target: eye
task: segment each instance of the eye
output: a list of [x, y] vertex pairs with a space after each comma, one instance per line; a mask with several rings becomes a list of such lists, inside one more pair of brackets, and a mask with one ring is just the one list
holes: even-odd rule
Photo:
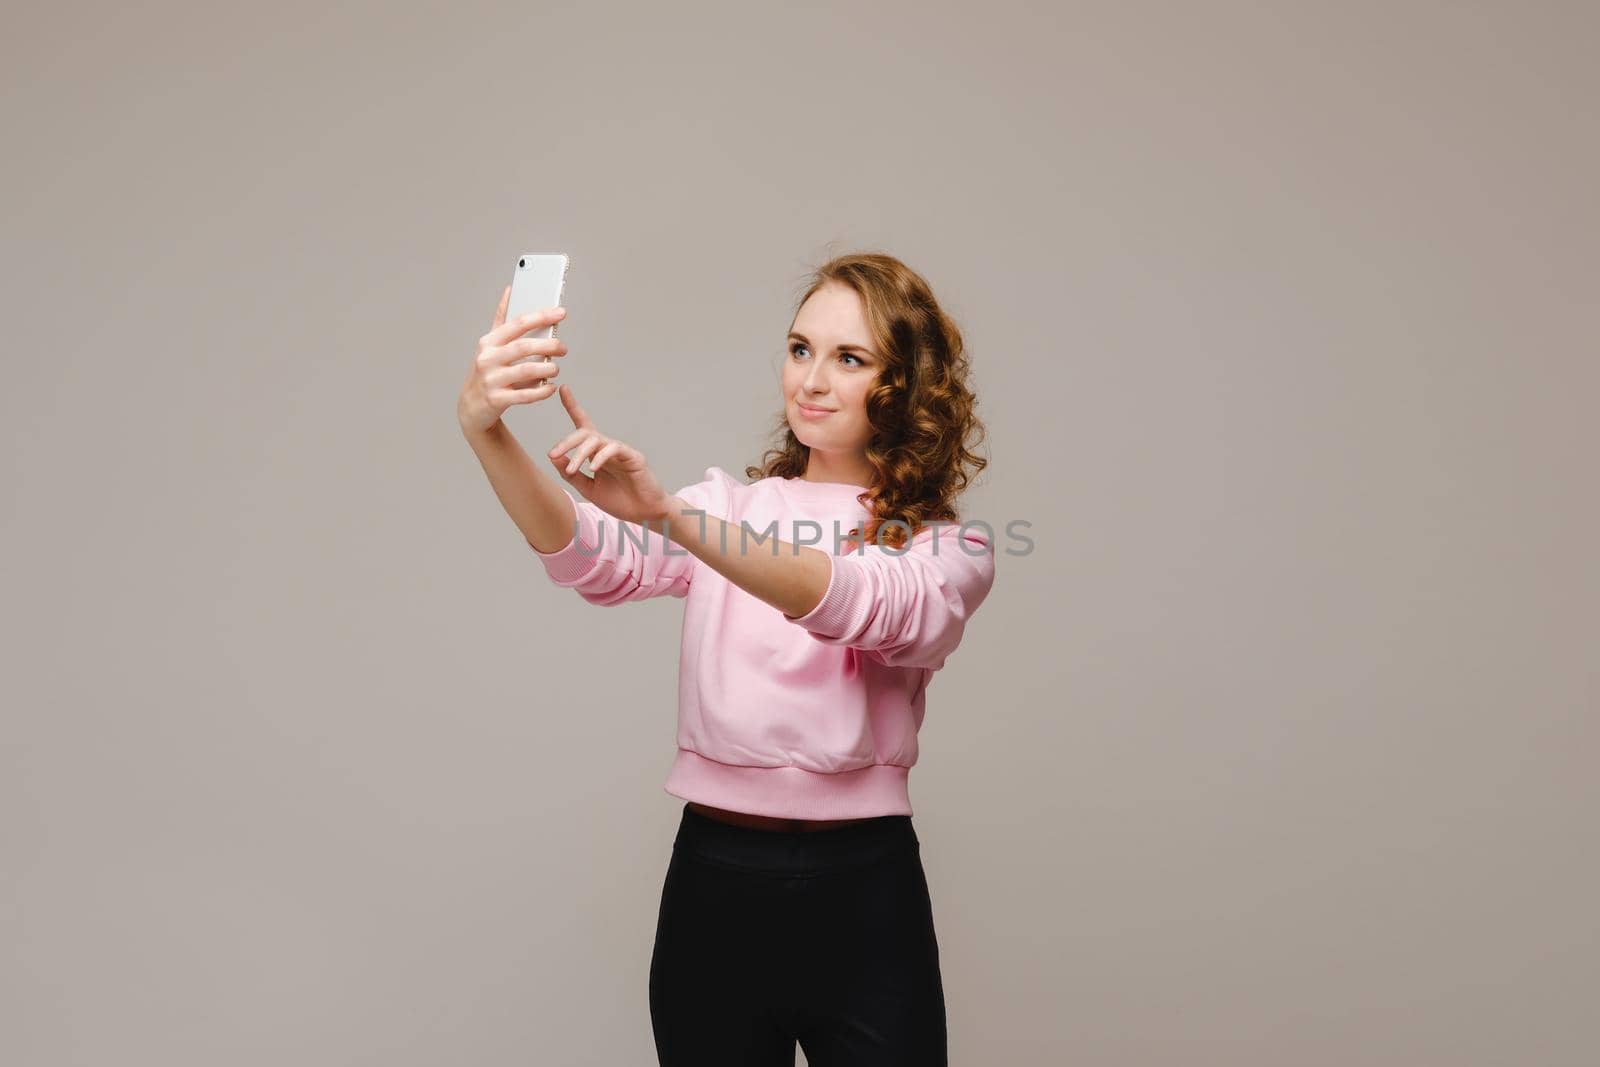
[[[856, 361], [852, 364], [847, 364], [847, 366], [857, 367], [866, 365], [865, 361], [860, 357], [850, 352], [841, 352], [839, 358], [842, 360], [847, 359]], [[791, 356], [797, 356], [799, 350], [808, 348], [805, 344], [800, 342], [793, 342], [788, 345], [788, 350]]]
[[[847, 364], [847, 366], [864, 366], [866, 362], [862, 358], [850, 352], [843, 352], [839, 354], [841, 360], [847, 359], [856, 361], [852, 364]], [[793, 342], [788, 345], [788, 350], [791, 356], [796, 356], [801, 349], [807, 349], [806, 345], [800, 342]]]

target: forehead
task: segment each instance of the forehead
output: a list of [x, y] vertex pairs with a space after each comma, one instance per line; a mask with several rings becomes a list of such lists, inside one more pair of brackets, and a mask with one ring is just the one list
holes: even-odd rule
[[830, 283], [821, 287], [806, 300], [795, 317], [794, 330], [809, 334], [813, 331], [822, 334], [836, 335], [839, 340], [856, 340], [864, 343], [867, 330], [864, 308], [858, 294], [847, 286]]

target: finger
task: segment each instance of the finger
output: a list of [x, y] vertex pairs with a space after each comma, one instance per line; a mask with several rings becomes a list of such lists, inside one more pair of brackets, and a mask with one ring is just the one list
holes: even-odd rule
[[524, 356], [541, 356], [547, 359], [553, 356], [564, 356], [570, 351], [563, 339], [553, 338], [523, 338], [510, 342], [508, 346], [514, 353]]
[[576, 426], [584, 428], [593, 428], [593, 423], [585, 411], [577, 402], [570, 386], [566, 387], [561, 387], [558, 391], [564, 406]]
[[602, 464], [614, 456], [620, 454], [626, 449], [621, 442], [613, 441], [606, 444], [592, 456], [589, 463], [591, 475], [598, 476], [601, 470]]
[[595, 479], [580, 472], [569, 472], [561, 459], [557, 456], [552, 462], [560, 476], [568, 483], [574, 485], [585, 499], [591, 499]]
[[506, 367], [495, 367], [483, 372], [483, 379], [487, 388], [518, 388], [526, 386], [543, 384], [544, 380], [555, 375], [559, 368], [558, 364], [541, 361], [530, 361]]
[[488, 348], [500, 346], [533, 330], [552, 325], [565, 317], [565, 308], [555, 307], [532, 312], [498, 324], [479, 339], [480, 347]]
[[[609, 439], [610, 454], [606, 457], [617, 456], [634, 463], [642, 465], [644, 460], [643, 454], [637, 449], [620, 440]], [[591, 471], [596, 470], [596, 461], [600, 458], [598, 453], [590, 462]]]
[[560, 366], [556, 362], [528, 361], [507, 367], [496, 367], [484, 373], [485, 383], [492, 387], [524, 387], [528, 385], [539, 385], [559, 374]]
[[508, 304], [511, 286], [507, 285], [503, 290], [492, 324], [492, 328], [496, 328], [503, 325]]
[[501, 406], [533, 403], [548, 398], [554, 391], [551, 383], [547, 382], [538, 386], [489, 390], [486, 395], [490, 402]]
[[577, 471], [582, 465], [586, 459], [609, 443], [603, 436], [596, 434], [583, 442], [568, 459], [568, 471]]
[[555, 338], [520, 338], [497, 348], [485, 349], [486, 353], [495, 353], [497, 357], [501, 355], [508, 355], [510, 362], [535, 356], [548, 360], [553, 357], [568, 355], [568, 349], [563, 340]]
[[525, 362], [549, 363], [555, 358], [567, 355], [565, 343], [557, 339], [541, 338], [520, 338], [499, 346], [481, 347], [476, 357], [479, 366], [494, 368], [519, 365]]
[[590, 429], [580, 429], [571, 432], [559, 441], [556, 445], [551, 448], [547, 454], [552, 460], [558, 460], [584, 440], [597, 431]]

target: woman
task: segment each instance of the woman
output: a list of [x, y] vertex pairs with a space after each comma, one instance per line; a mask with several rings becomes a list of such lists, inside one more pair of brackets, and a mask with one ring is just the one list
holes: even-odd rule
[[[600, 606], [664, 595], [685, 598], [676, 753], [664, 789], [685, 802], [662, 892], [648, 989], [655, 1042], [662, 1065], [792, 1065], [797, 1040], [811, 1065], [946, 1063], [946, 1022], [936, 936], [907, 786], [931, 675], [942, 666], [993, 583], [994, 551], [986, 533], [959, 525], [953, 502], [985, 462], [967, 447], [981, 435], [961, 337], [920, 276], [887, 254], [854, 254], [834, 258], [816, 271], [791, 324], [782, 374], [782, 440], [742, 482], [715, 466], [699, 482], [667, 494], [638, 450], [601, 432], [556, 377], [567, 346], [558, 339], [517, 339], [564, 316], [559, 308], [506, 324], [504, 293], [492, 330], [482, 338], [457, 409], [463, 429], [502, 503], [555, 583]], [[579, 501], [539, 471], [499, 420], [509, 404], [538, 402], [558, 392], [575, 426], [546, 455]]]

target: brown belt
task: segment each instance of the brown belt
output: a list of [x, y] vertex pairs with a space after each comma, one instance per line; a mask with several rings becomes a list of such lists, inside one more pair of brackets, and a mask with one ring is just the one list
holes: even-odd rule
[[814, 820], [771, 817], [727, 810], [689, 801], [686, 806], [696, 813], [718, 821], [748, 828], [789, 832], [806, 832], [829, 829], [867, 821], [866, 817], [832, 820]]

